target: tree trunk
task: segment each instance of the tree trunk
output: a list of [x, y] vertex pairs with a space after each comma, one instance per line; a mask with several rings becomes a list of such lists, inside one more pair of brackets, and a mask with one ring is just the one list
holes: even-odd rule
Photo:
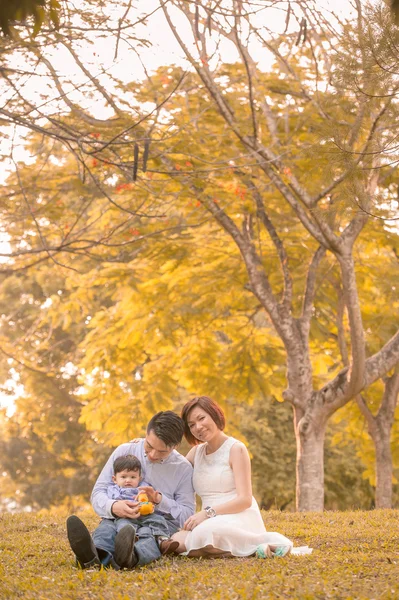
[[386, 430], [382, 436], [378, 436], [374, 439], [376, 455], [376, 489], [375, 502], [376, 508], [392, 508], [392, 479], [393, 473], [392, 456], [390, 444], [390, 429]]
[[310, 422], [304, 417], [300, 418], [297, 424], [297, 415], [295, 415], [295, 432], [297, 445], [296, 482], [296, 507], [298, 511], [316, 511], [321, 512], [324, 508], [324, 451], [325, 423]]
[[376, 485], [375, 502], [376, 508], [392, 508], [392, 492], [393, 464], [390, 441], [391, 433], [394, 421], [396, 408], [399, 392], [399, 365], [392, 376], [383, 378], [385, 386], [383, 397], [378, 413], [374, 416], [369, 409], [365, 400], [362, 395], [358, 395], [356, 399], [358, 405], [368, 425], [368, 431], [374, 443], [376, 461], [375, 465], [376, 471]]
[[293, 334], [290, 340], [291, 346], [287, 345], [287, 376], [289, 387], [283, 395], [285, 400], [291, 401], [294, 411], [294, 426], [297, 450], [296, 467], [296, 511], [323, 511], [324, 507], [324, 444], [326, 420], [328, 417], [322, 396], [317, 392], [313, 390], [312, 379], [312, 367], [309, 354], [307, 335], [307, 330], [293, 329]]

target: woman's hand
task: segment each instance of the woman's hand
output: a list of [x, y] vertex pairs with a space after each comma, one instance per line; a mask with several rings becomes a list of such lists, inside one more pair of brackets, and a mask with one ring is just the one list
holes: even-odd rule
[[185, 521], [183, 529], [186, 530], [190, 531], [192, 530], [198, 525], [202, 522], [207, 519], [207, 517], [206, 512], [203, 510], [195, 514], [190, 517]]

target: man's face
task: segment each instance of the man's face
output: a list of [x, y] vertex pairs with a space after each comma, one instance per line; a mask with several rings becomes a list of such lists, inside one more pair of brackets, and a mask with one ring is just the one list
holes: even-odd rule
[[153, 463], [158, 463], [162, 462], [170, 455], [174, 448], [175, 447], [169, 447], [159, 438], [155, 434], [153, 430], [149, 430], [151, 431], [147, 432], [144, 444], [144, 448], [145, 454], [149, 461]]

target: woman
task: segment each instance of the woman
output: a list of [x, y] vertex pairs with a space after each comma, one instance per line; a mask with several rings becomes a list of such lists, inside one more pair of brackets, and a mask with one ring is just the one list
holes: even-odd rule
[[184, 406], [181, 415], [185, 425], [185, 438], [193, 446], [186, 458], [194, 465], [193, 484], [196, 492], [202, 499], [202, 510], [187, 519], [182, 530], [173, 535], [173, 539], [179, 542], [177, 553], [185, 553], [189, 556], [236, 556], [243, 557], [253, 555], [260, 544], [268, 544], [265, 551], [270, 557], [274, 554], [282, 556], [291, 551], [293, 543], [283, 535], [266, 531], [257, 503], [252, 494], [250, 459], [246, 447], [240, 442], [224, 433], [225, 417], [220, 407], [208, 397], [202, 396], [193, 399]]

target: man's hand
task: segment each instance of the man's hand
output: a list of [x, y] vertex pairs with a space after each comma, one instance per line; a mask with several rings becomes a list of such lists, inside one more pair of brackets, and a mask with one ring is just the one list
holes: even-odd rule
[[162, 499], [162, 493], [158, 491], [157, 491], [151, 486], [139, 486], [139, 488], [138, 489], [146, 493], [148, 497], [148, 500], [156, 505], [160, 503]]
[[205, 510], [201, 510], [201, 511], [193, 515], [186, 520], [184, 524], [183, 529], [188, 531], [192, 530], [202, 522], [207, 519], [207, 516]]
[[119, 517], [137, 519], [140, 515], [139, 508], [139, 503], [128, 500], [117, 500], [112, 506], [112, 512], [115, 516]]

